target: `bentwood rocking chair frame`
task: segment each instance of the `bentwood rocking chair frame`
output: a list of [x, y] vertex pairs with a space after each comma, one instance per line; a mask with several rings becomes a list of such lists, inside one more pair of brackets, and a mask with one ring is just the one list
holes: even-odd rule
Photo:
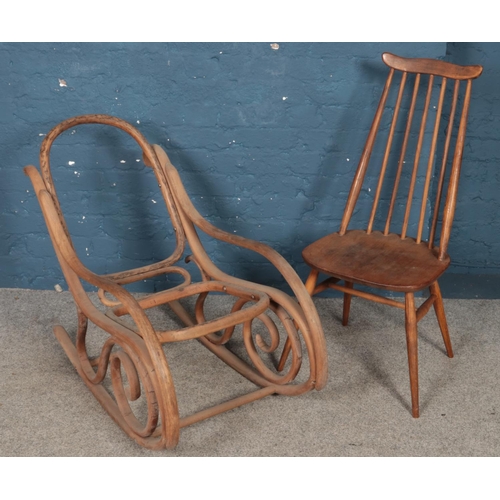
[[[436, 314], [448, 356], [453, 358], [453, 353], [440, 290], [437, 280], [450, 264], [450, 258], [447, 252], [455, 209], [471, 94], [472, 80], [480, 76], [482, 66], [461, 66], [437, 60], [403, 58], [385, 52], [381, 57], [390, 70], [348, 197], [339, 232], [324, 237], [304, 249], [303, 258], [312, 269], [305, 285], [309, 292], [313, 296], [329, 288], [344, 292], [343, 325], [347, 325], [352, 295], [405, 310], [407, 344], [413, 418], [419, 416], [417, 325], [433, 305]], [[357, 204], [378, 136], [382, 143], [378, 176], [371, 211], [366, 229], [347, 230]], [[395, 233], [390, 230], [397, 222], [395, 218], [398, 195], [405, 164], [411, 169], [407, 196], [403, 196], [404, 215], [401, 229]], [[406, 294], [404, 303], [382, 296], [353, 288], [353, 283]], [[416, 192], [419, 164], [423, 164], [425, 139], [430, 135], [425, 175], [421, 175], [421, 195]], [[411, 209], [417, 205], [418, 224], [414, 238], [408, 236]], [[429, 287], [430, 296], [416, 309], [414, 293]], [[411, 76], [414, 88], [406, 96], [409, 107], [406, 118], [400, 108]], [[414, 141], [415, 154], [409, 162], [411, 129], [414, 122], [419, 126]], [[433, 208], [429, 211], [431, 179], [436, 168], [435, 196]], [[394, 91], [392, 102], [388, 100], [392, 82], [398, 78], [399, 73], [399, 89]], [[394, 184], [386, 174], [391, 159], [395, 167]], [[433, 107], [431, 98], [434, 86], [440, 87], [437, 105]], [[379, 204], [387, 185], [386, 216]], [[381, 212], [382, 231], [375, 231], [376, 214]], [[444, 129], [441, 157], [437, 156], [439, 134]], [[319, 273], [325, 273], [330, 277], [318, 284]], [[424, 240], [424, 226], [429, 221], [428, 240]], [[441, 228], [439, 244], [434, 244], [440, 222]], [[453, 82], [450, 86], [453, 94], [447, 96], [448, 80]], [[456, 147], [449, 162], [453, 140]], [[388, 117], [385, 126], [381, 126], [383, 116]], [[431, 133], [427, 134], [427, 122], [430, 122]], [[459, 126], [454, 140], [454, 126]], [[424, 91], [419, 101], [419, 88]], [[419, 84], [427, 78], [427, 86]], [[446, 180], [449, 175], [448, 186], [445, 194]], [[444, 209], [439, 210], [445, 198]], [[432, 115], [436, 109], [433, 124]], [[423, 106], [416, 104], [423, 101]]]
[[[314, 388], [318, 390], [325, 385], [327, 377], [326, 351], [321, 324], [311, 298], [297, 275], [281, 255], [268, 246], [219, 230], [204, 219], [193, 206], [183, 186], [177, 171], [159, 146], [149, 144], [139, 131], [123, 120], [105, 115], [83, 115], [65, 120], [50, 131], [41, 144], [40, 159], [41, 176], [34, 166], [26, 166], [25, 171], [33, 183], [59, 262], [77, 307], [78, 325], [75, 344], [62, 326], [54, 326], [54, 333], [79, 374], [100, 403], [118, 425], [139, 444], [151, 449], [172, 448], [178, 444], [180, 428], [272, 394], [299, 395]], [[160, 262], [128, 271], [98, 276], [84, 266], [76, 254], [60, 206], [52, 178], [49, 157], [52, 144], [61, 133], [80, 124], [101, 124], [116, 127], [128, 133], [141, 147], [145, 164], [153, 169], [175, 231], [176, 245], [171, 256]], [[224, 362], [260, 388], [255, 391], [189, 416], [180, 418], [174, 384], [163, 344], [192, 339], [197, 339]], [[216, 239], [257, 252], [269, 260], [282, 275], [295, 294], [294, 298], [279, 290], [231, 276], [218, 269], [206, 253], [197, 234], [197, 228]], [[135, 297], [122, 286], [165, 273], [176, 273], [185, 280], [181, 285], [143, 297]], [[176, 330], [159, 331], [153, 327], [144, 310], [166, 303], [186, 326]], [[204, 311], [205, 299], [211, 291], [234, 297], [235, 301], [229, 314], [213, 320], [206, 320]], [[90, 358], [87, 351], [86, 336], [89, 320], [110, 335], [98, 357]], [[282, 344], [283, 334], [294, 353], [286, 370], [277, 370], [271, 358]], [[186, 258], [200, 269], [202, 282], [193, 283], [187, 269], [175, 265], [183, 256], [187, 242], [193, 254]], [[242, 340], [247, 356], [239, 357], [226, 346], [237, 325], [242, 325]], [[98, 297], [107, 309], [104, 313], [94, 305], [83, 288], [81, 280], [98, 288]], [[130, 403], [140, 398], [142, 391], [148, 416], [140, 420], [134, 415]], [[178, 300], [197, 295], [194, 319]], [[297, 379], [302, 363], [303, 345], [307, 351], [309, 372]], [[266, 327], [268, 340], [254, 331], [257, 318], [260, 327]], [[103, 382], [108, 374], [111, 379], [112, 391]]]

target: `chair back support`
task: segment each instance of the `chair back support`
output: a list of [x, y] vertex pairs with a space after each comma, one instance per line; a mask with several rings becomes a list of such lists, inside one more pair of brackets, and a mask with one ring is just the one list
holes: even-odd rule
[[[432, 59], [412, 59], [399, 57], [385, 52], [381, 58], [390, 69], [349, 194], [339, 232], [340, 236], [346, 232], [361, 192], [372, 154], [379, 146], [381, 153], [376, 162], [380, 168], [367, 227], [367, 234], [372, 232], [376, 221], [382, 221], [384, 235], [391, 233], [391, 225], [395, 225], [395, 209], [400, 206], [402, 213], [401, 229], [396, 231], [403, 239], [407, 237], [413, 208], [417, 217], [415, 241], [420, 244], [424, 239], [424, 227], [427, 223], [429, 249], [433, 248], [438, 224], [441, 223], [438, 258], [445, 258], [453, 220], [464, 145], [471, 93], [472, 80], [481, 75], [482, 66], [462, 66]], [[405, 174], [409, 177], [408, 186], [403, 188], [400, 181]], [[433, 177], [438, 182], [431, 186]], [[392, 165], [392, 175], [387, 174]], [[439, 212], [444, 200], [444, 209]], [[401, 195], [404, 201], [399, 203]]]
[[[78, 116], [66, 120], [58, 124], [47, 134], [42, 143], [40, 151], [40, 168], [45, 187], [50, 195], [58, 216], [57, 222], [63, 229], [71, 246], [73, 247], [70, 236], [60, 205], [56, 192], [50, 168], [50, 151], [53, 143], [57, 137], [65, 131], [78, 125], [87, 124], [97, 124], [113, 126], [126, 132], [136, 141], [141, 148], [145, 163], [153, 168], [160, 189], [163, 195], [172, 223], [176, 237], [176, 246], [171, 256], [162, 261], [160, 265], [167, 266], [173, 264], [181, 258], [184, 251], [186, 238], [174, 200], [169, 182], [160, 164], [153, 148], [139, 131], [125, 121], [112, 116], [95, 114]], [[116, 274], [117, 281], [121, 283], [127, 283], [129, 276], [128, 271]], [[83, 266], [73, 248], [71, 248], [71, 260], [76, 261]]]

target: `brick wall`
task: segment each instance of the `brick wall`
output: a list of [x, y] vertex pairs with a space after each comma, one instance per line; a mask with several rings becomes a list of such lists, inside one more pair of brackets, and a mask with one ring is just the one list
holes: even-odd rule
[[[64, 118], [85, 113], [108, 113], [134, 123], [150, 141], [161, 144], [168, 152], [197, 208], [213, 223], [226, 230], [268, 243], [280, 251], [304, 279], [308, 271], [301, 258], [301, 248], [338, 227], [350, 184], [387, 72], [379, 56], [386, 50], [404, 56], [448, 58], [458, 63], [484, 63], [486, 71], [475, 87], [457, 219], [450, 247], [458, 271], [497, 268], [499, 238], [495, 232], [496, 194], [492, 180], [496, 146], [495, 130], [487, 128], [495, 119], [494, 61], [499, 61], [497, 44], [393, 43], [334, 43], [328, 44], [280, 43], [277, 51], [269, 43], [123, 44], [27, 44], [0, 44], [0, 162], [1, 218], [0, 287], [45, 288], [64, 283], [37, 201], [21, 167], [30, 163], [37, 165], [38, 150], [44, 134]], [[82, 125], [65, 133], [54, 144], [52, 166], [59, 197], [78, 252], [84, 263], [99, 274], [146, 264], [167, 256], [172, 247], [172, 232], [152, 172], [142, 166], [138, 149], [122, 132]], [[280, 286], [281, 281], [258, 256], [207, 240], [208, 251], [216, 263], [233, 274]], [[165, 277], [141, 286], [142, 291], [163, 288]]]
[[470, 118], [455, 220], [452, 236], [450, 252], [453, 259], [452, 272], [476, 274], [500, 274], [500, 171], [499, 167], [500, 153], [500, 96], [498, 84], [500, 73], [500, 43], [449, 43], [447, 49], [447, 60], [462, 64], [480, 64], [484, 66], [483, 74], [473, 85]]

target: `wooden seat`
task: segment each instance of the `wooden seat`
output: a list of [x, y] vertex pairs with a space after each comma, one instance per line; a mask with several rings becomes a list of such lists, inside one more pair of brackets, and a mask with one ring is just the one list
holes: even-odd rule
[[[439, 260], [434, 249], [430, 249], [424, 241], [416, 245], [414, 239], [409, 237], [401, 239], [399, 235], [390, 233], [386, 235], [379, 231], [368, 234], [363, 230], [349, 230], [341, 237], [337, 232], [324, 237], [305, 248], [302, 253], [304, 260], [309, 266], [327, 274], [349, 282], [400, 292], [413, 292], [430, 286], [444, 271], [450, 263], [449, 257]], [[401, 273], [402, 268], [405, 272]]]
[[[55, 251], [76, 306], [78, 323], [75, 342], [61, 325], [54, 326], [54, 333], [82, 379], [113, 420], [137, 443], [151, 449], [172, 448], [177, 445], [181, 428], [272, 394], [296, 395], [325, 386], [327, 375], [326, 350], [321, 324], [312, 300], [300, 279], [283, 257], [266, 245], [219, 230], [204, 219], [191, 203], [177, 171], [161, 147], [149, 144], [139, 131], [123, 120], [105, 115], [83, 115], [63, 121], [48, 133], [41, 145], [40, 158], [41, 175], [34, 166], [27, 166], [24, 171], [31, 179], [44, 216]], [[145, 164], [153, 169], [175, 232], [175, 247], [172, 254], [163, 260], [143, 267], [113, 274], [99, 275], [86, 268], [75, 251], [56, 193], [50, 167], [50, 150], [55, 139], [64, 131], [82, 124], [99, 124], [119, 128], [134, 138], [142, 152]], [[180, 416], [174, 382], [163, 344], [196, 339], [225, 363], [257, 386], [256, 390], [190, 415]], [[216, 239], [261, 254], [279, 271], [294, 293], [293, 297], [279, 290], [223, 273], [209, 258], [198, 235], [198, 229]], [[135, 296], [125, 289], [125, 285], [157, 276], [162, 274], [177, 274], [183, 283], [150, 295]], [[145, 310], [166, 304], [185, 326], [177, 329], [154, 328]], [[231, 301], [229, 312], [213, 319], [206, 319], [206, 298], [210, 293], [225, 294]], [[87, 330], [89, 321], [108, 334], [97, 357], [88, 355]], [[275, 367], [275, 354], [288, 341], [293, 355], [285, 370]], [[191, 249], [185, 260], [201, 273], [201, 281], [194, 283], [189, 269], [175, 264], [183, 258], [187, 244]], [[95, 287], [102, 306], [98, 308], [87, 294], [82, 283]], [[194, 312], [187, 311], [179, 300], [195, 296]], [[135, 415], [142, 398], [144, 410]], [[302, 363], [306, 353], [309, 363]]]
[[[437, 60], [404, 58], [384, 52], [382, 59], [390, 70], [351, 186], [339, 231], [324, 237], [303, 249], [303, 259], [312, 268], [305, 286], [312, 296], [329, 288], [342, 291], [344, 295], [343, 324], [347, 326], [352, 295], [404, 309], [406, 330], [413, 417], [419, 417], [417, 322], [434, 306], [448, 356], [453, 355], [441, 294], [437, 280], [451, 263], [447, 251], [455, 209], [473, 79], [480, 77], [482, 66], [461, 66]], [[405, 302], [354, 288], [354, 283], [405, 294]], [[413, 294], [428, 287], [430, 292], [429, 297], [417, 310]], [[362, 203], [359, 196], [363, 188], [363, 203], [368, 198], [367, 193], [373, 193], [371, 205]], [[361, 221], [355, 209], [361, 214], [366, 207], [367, 220]], [[287, 358], [288, 344], [282, 353], [281, 366]], [[354, 217], [359, 228], [347, 230]], [[318, 284], [319, 273], [330, 276]]]

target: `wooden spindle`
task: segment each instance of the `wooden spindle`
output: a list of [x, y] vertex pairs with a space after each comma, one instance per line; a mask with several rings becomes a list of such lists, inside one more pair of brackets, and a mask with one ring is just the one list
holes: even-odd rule
[[449, 184], [447, 197], [443, 214], [443, 220], [439, 252], [439, 259], [442, 260], [446, 257], [446, 253], [451, 231], [452, 224], [456, 205], [456, 200], [463, 152], [465, 141], [466, 126], [469, 108], [472, 82], [471, 80], [467, 80], [464, 102], [456, 144]]
[[436, 148], [437, 140], [445, 93], [447, 80], [443, 76], [437, 111], [432, 139], [427, 168], [426, 176], [422, 198], [419, 223], [416, 241], [417, 243], [421, 242], [428, 195]]
[[407, 76], [407, 72], [403, 72], [401, 81], [393, 117], [388, 137], [384, 156], [373, 204], [369, 223], [367, 229], [367, 234], [371, 233], [376, 212], [384, 179], [389, 156], [393, 140], [396, 125], [399, 113]]
[[441, 203], [442, 193], [444, 182], [446, 167], [453, 127], [460, 84], [460, 80], [455, 80], [454, 91], [450, 115], [446, 137], [440, 174], [438, 183], [436, 199], [434, 207], [433, 219], [429, 239], [428, 247], [431, 248], [433, 247], [439, 212], [439, 208]]
[[427, 93], [420, 129], [416, 152], [411, 180], [409, 190], [403, 225], [401, 235], [401, 239], [405, 239], [406, 235], [411, 208], [418, 169], [425, 131], [429, 105], [431, 97], [434, 76], [430, 74]]
[[420, 74], [417, 74], [414, 84], [414, 88], [409, 112], [405, 132], [403, 143], [401, 151], [392, 195], [388, 215], [384, 232], [385, 236], [389, 233], [391, 221], [396, 199], [405, 156], [410, 132], [418, 93], [420, 81]]
[[341, 224], [339, 234], [343, 235], [346, 231], [360, 192], [366, 172], [371, 154], [385, 106], [390, 87], [395, 70], [391, 68], [371, 127], [350, 191]]

